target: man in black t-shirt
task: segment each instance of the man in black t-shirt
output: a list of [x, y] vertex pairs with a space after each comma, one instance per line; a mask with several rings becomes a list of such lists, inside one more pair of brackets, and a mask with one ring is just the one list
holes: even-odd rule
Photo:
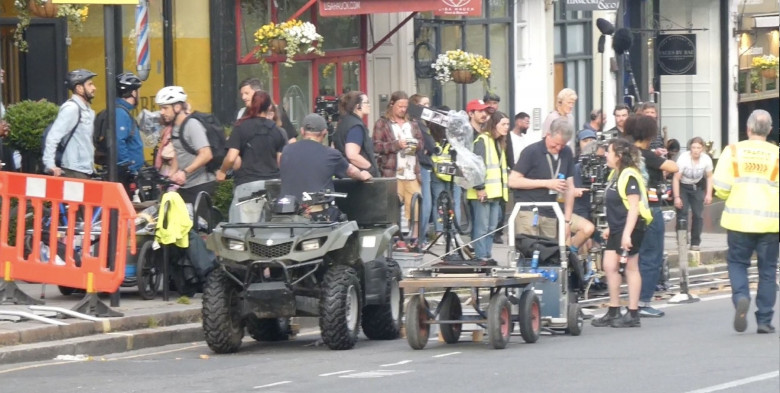
[[343, 178], [347, 177], [364, 182], [373, 178], [369, 172], [362, 170], [347, 162], [346, 158], [337, 150], [323, 145], [322, 143], [327, 133], [327, 123], [320, 115], [311, 113], [303, 119], [300, 135], [303, 139], [295, 143], [286, 145], [282, 152], [280, 167], [281, 173], [281, 191], [280, 196], [294, 196], [300, 200], [304, 192], [317, 192], [327, 190], [334, 190], [333, 177]]
[[629, 117], [625, 125], [626, 134], [634, 139], [634, 145], [639, 148], [644, 159], [643, 175], [646, 175], [649, 206], [652, 212], [653, 220], [648, 226], [639, 251], [639, 266], [642, 283], [639, 301], [639, 316], [644, 317], [662, 318], [666, 313], [652, 307], [651, 303], [660, 274], [663, 262], [665, 225], [661, 208], [661, 197], [659, 189], [664, 182], [663, 171], [673, 173], [679, 171], [675, 162], [659, 156], [650, 150], [650, 144], [657, 136], [657, 124], [655, 119], [648, 116], [639, 115]]
[[[553, 121], [550, 128], [550, 132], [543, 140], [530, 145], [523, 150], [509, 177], [508, 182], [509, 187], [514, 189], [514, 202], [554, 202], [558, 199], [559, 195], [564, 197], [564, 216], [566, 224], [565, 237], [569, 237], [574, 201], [574, 184], [573, 180], [574, 170], [574, 161], [573, 152], [566, 144], [573, 136], [574, 131], [567, 118], [561, 118]], [[520, 211], [515, 221], [516, 229], [516, 234], [537, 235], [557, 239], [557, 220], [552, 208], [538, 208], [538, 223], [531, 207], [526, 207]]]

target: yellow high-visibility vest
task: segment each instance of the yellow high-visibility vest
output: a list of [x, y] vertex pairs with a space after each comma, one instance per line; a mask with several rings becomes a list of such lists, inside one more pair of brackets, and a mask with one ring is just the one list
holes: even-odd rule
[[[623, 169], [620, 174], [617, 181], [617, 191], [626, 209], [629, 210], [629, 204], [625, 190], [628, 182], [631, 177], [635, 178], [635, 179], [639, 185], [640, 191], [639, 215], [643, 218], [646, 224], [649, 225], [653, 220], [652, 210], [649, 207], [647, 189], [642, 175], [637, 168], [628, 167]], [[615, 174], [614, 169], [610, 174], [609, 178], [612, 179]]]
[[[485, 146], [485, 159], [486, 173], [484, 187], [488, 199], [499, 198], [503, 198], [504, 201], [508, 201], [508, 188], [507, 184], [508, 180], [505, 150], [499, 156], [495, 142], [487, 133], [482, 133], [476, 138], [474, 144], [481, 139]], [[472, 188], [467, 190], [467, 199], [478, 199], [476, 189]]]
[[438, 147], [442, 154], [433, 154], [431, 158], [434, 164], [434, 172], [437, 177], [441, 180], [445, 182], [452, 182], [452, 175], [443, 174], [438, 172], [437, 164], [452, 164], [452, 160], [449, 151], [451, 146], [449, 143], [445, 143], [442, 147], [442, 143], [436, 142], [436, 146]]
[[780, 233], [780, 206], [778, 189], [778, 173], [780, 169], [780, 148], [768, 142], [757, 140], [746, 140], [723, 149], [713, 177], [713, 186], [717, 197], [726, 201], [720, 224], [725, 229], [748, 233]]

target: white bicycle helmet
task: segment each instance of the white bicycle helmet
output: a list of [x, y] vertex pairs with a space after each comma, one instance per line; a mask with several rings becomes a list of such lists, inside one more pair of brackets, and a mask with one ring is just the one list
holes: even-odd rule
[[157, 105], [169, 105], [181, 102], [186, 102], [187, 96], [182, 87], [178, 86], [167, 86], [159, 90], [157, 94], [156, 93], [155, 101]]

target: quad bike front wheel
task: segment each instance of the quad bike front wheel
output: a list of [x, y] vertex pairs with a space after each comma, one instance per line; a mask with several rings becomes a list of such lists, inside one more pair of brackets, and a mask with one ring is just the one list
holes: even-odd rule
[[241, 317], [240, 289], [238, 285], [227, 276], [227, 272], [222, 268], [217, 268], [208, 276], [203, 295], [202, 306], [203, 327], [207, 344], [215, 353], [232, 353], [238, 350], [244, 335], [245, 324]]
[[356, 271], [351, 267], [344, 265], [337, 265], [330, 268], [325, 275], [322, 285], [323, 292], [319, 306], [320, 315], [319, 322], [323, 342], [331, 349], [338, 350], [344, 350], [353, 348], [357, 341], [361, 314], [361, 287]]

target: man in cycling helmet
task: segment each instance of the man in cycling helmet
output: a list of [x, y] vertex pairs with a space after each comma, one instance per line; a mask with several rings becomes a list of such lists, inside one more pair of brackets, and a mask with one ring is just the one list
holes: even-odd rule
[[[49, 131], [43, 147], [43, 163], [46, 171], [55, 176], [62, 176], [85, 179], [89, 179], [94, 169], [94, 149], [92, 137], [95, 114], [90, 105], [96, 93], [96, 88], [92, 80], [97, 74], [85, 69], [78, 69], [68, 73], [66, 80], [67, 86], [73, 93], [70, 99], [61, 105], [59, 112]], [[65, 147], [59, 164], [55, 162], [56, 152], [61, 141]]]
[[[183, 130], [182, 126], [189, 113], [189, 107], [187, 103], [187, 96], [182, 87], [178, 86], [168, 86], [161, 89], [155, 97], [156, 104], [160, 107], [160, 114], [163, 122], [172, 126], [171, 139], [176, 154], [177, 170], [169, 178], [181, 186], [178, 191], [185, 203], [194, 203], [199, 191], [205, 191], [212, 195], [216, 189], [216, 177], [214, 173], [207, 170], [205, 166], [212, 159], [212, 155], [205, 127], [198, 121], [187, 121]], [[186, 140], [187, 145], [191, 147], [197, 154], [192, 154], [185, 148], [182, 142], [182, 138]]]
[[117, 93], [116, 104], [116, 129], [117, 135], [116, 139], [117, 147], [118, 164], [126, 163], [132, 172], [137, 172], [144, 164], [144, 148], [138, 124], [130, 112], [139, 104], [139, 95], [138, 90], [142, 84], [141, 79], [132, 73], [123, 73], [116, 76], [116, 89]]

